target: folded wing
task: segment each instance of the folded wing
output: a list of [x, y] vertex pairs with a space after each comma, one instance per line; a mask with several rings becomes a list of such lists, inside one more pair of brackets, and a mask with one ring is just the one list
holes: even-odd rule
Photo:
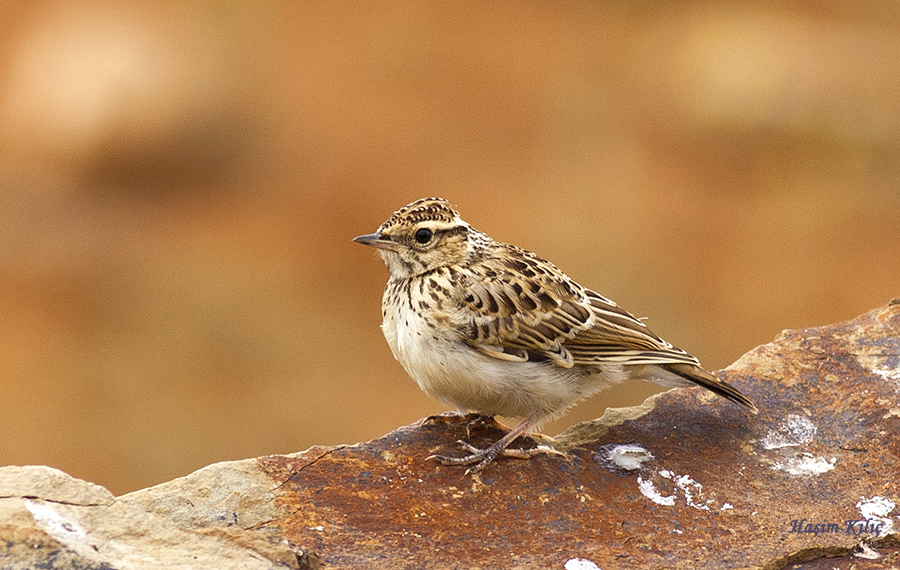
[[456, 309], [453, 319], [468, 344], [485, 355], [508, 361], [549, 361], [562, 368], [570, 368], [576, 365], [599, 366], [612, 363], [630, 366], [656, 366], [680, 379], [699, 385], [755, 411], [753, 403], [741, 393], [704, 370], [695, 357], [660, 338], [639, 320], [608, 299], [575, 283], [550, 263], [514, 246], [505, 246], [515, 250], [513, 255], [499, 255], [479, 270], [482, 274], [457, 288]]

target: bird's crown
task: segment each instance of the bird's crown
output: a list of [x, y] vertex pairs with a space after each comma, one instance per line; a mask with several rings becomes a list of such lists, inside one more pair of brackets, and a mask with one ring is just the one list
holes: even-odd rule
[[459, 221], [459, 215], [453, 204], [442, 198], [432, 197], [417, 200], [401, 208], [392, 214], [379, 228], [379, 232], [384, 233], [391, 228], [398, 226], [413, 226], [425, 221], [437, 222], [449, 226]]

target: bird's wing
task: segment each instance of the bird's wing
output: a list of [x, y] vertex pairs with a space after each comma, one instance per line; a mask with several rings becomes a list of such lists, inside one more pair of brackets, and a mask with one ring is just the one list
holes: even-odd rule
[[566, 342], [566, 346], [578, 363], [584, 364], [610, 362], [635, 365], [650, 364], [685, 364], [700, 366], [699, 361], [692, 355], [660, 338], [639, 320], [610, 300], [590, 290], [585, 290], [587, 301], [594, 318], [592, 326], [581, 332], [574, 338]]
[[697, 359], [658, 337], [640, 321], [608, 299], [577, 284], [550, 263], [520, 248], [504, 245], [509, 250], [487, 259], [473, 268], [471, 276], [454, 289], [456, 295], [454, 321], [468, 343], [483, 353], [496, 358], [515, 361], [548, 359], [567, 369], [575, 364], [600, 364], [605, 363], [640, 364], [682, 363], [700, 366]]
[[[663, 340], [652, 332], [639, 320], [620, 308], [611, 301], [592, 291], [585, 290], [595, 318], [593, 326], [579, 333], [563, 345], [578, 364], [597, 364], [613, 362], [637, 366], [650, 375], [647, 379], [671, 386], [670, 377], [696, 384], [748, 408], [756, 414], [757, 409], [753, 402], [739, 391], [702, 368], [697, 358]], [[641, 365], [651, 365], [646, 369]], [[659, 370], [665, 371], [661, 377]]]
[[469, 345], [486, 355], [508, 361], [548, 360], [564, 368], [581, 365], [621, 364], [652, 372], [656, 367], [672, 375], [651, 373], [650, 381], [677, 379], [697, 384], [756, 411], [752, 401], [702, 368], [697, 358], [663, 340], [632, 315], [608, 299], [577, 284], [552, 265], [516, 247], [516, 256], [494, 258], [494, 265], [502, 265], [502, 270], [481, 267], [456, 290], [453, 320]]
[[517, 361], [534, 360], [550, 360], [562, 367], [571, 368], [575, 362], [563, 344], [591, 326], [594, 318], [583, 288], [570, 280], [550, 263], [514, 246], [503, 246], [509, 250], [487, 258], [475, 266], [470, 266], [470, 272], [454, 291], [456, 296], [452, 303], [454, 321], [466, 342], [475, 349], [495, 358]]

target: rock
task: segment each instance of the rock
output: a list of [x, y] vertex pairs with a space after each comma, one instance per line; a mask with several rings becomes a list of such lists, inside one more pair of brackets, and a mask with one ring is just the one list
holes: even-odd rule
[[185, 529], [161, 517], [148, 513], [127, 501], [113, 498], [106, 489], [71, 477], [60, 471], [43, 466], [5, 467], [0, 470], [0, 555], [0, 569], [20, 568], [141, 569], [248, 568], [268, 569], [281, 568], [298, 568], [297, 556], [282, 539], [265, 533], [229, 532], [224, 529]]
[[889, 568], [900, 558], [900, 489], [900, 303], [894, 302], [851, 321], [829, 326], [782, 333], [774, 342], [758, 347], [718, 374], [756, 400], [761, 412], [757, 417], [700, 389], [677, 389], [652, 397], [640, 407], [608, 411], [601, 419], [577, 425], [556, 439], [567, 456], [541, 455], [529, 460], [502, 459], [475, 476], [424, 459], [434, 453], [454, 453], [457, 438], [483, 447], [502, 435], [496, 426], [446, 415], [401, 428], [377, 440], [352, 446], [316, 447], [298, 454], [216, 464], [183, 478], [114, 499], [98, 487], [45, 467], [0, 468], [0, 567], [169, 568], [302, 568], [331, 567], [388, 568], [604, 568]]
[[36, 498], [46, 501], [85, 506], [103, 505], [108, 506], [114, 502], [114, 497], [108, 490], [98, 485], [76, 479], [57, 469], [44, 466], [19, 467], [15, 466], [0, 467], [0, 499], [13, 497]]
[[[120, 500], [165, 519], [171, 523], [186, 529], [211, 528], [251, 528], [284, 515], [288, 511], [279, 511], [275, 504], [275, 499], [279, 494], [271, 476], [265, 472], [255, 459], [217, 463], [203, 468], [187, 476], [146, 489], [123, 495]], [[291, 456], [283, 456], [287, 461]]]
[[[462, 469], [424, 461], [432, 453], [458, 452], [453, 441], [467, 438], [464, 421], [426, 422], [398, 430], [379, 440], [322, 454], [300, 470], [286, 467], [277, 456], [259, 460], [272, 473], [292, 472], [280, 501], [294, 513], [265, 526], [278, 528], [291, 542], [318, 553], [324, 562], [341, 567], [392, 568], [565, 568], [718, 568], [781, 567], [826, 556], [841, 556], [859, 566], [867, 556], [896, 556], [900, 457], [900, 305], [892, 304], [844, 324], [782, 333], [774, 342], [751, 351], [720, 374], [755, 400], [762, 411], [756, 417], [701, 389], [678, 389], [653, 397], [637, 409], [611, 410], [599, 420], [574, 427], [557, 438], [569, 457], [539, 456], [527, 461], [503, 459], [473, 478], [465, 476]], [[469, 439], [475, 446], [487, 446], [502, 433], [487, 425], [473, 431]]]

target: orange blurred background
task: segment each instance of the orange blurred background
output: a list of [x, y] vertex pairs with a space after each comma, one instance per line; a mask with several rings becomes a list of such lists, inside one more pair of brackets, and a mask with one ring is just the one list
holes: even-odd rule
[[[367, 440], [445, 408], [420, 392], [393, 358], [378, 328], [386, 269], [374, 252], [349, 240], [374, 230], [392, 211], [416, 198], [437, 194], [453, 201], [476, 228], [546, 256], [574, 278], [649, 320], [655, 332], [696, 354], [711, 369], [721, 368], [786, 328], [810, 327], [851, 318], [900, 295], [900, 9], [895, 2], [576, 2], [222, 2], [18, 2], [0, 6], [0, 410], [0, 464], [47, 464], [106, 486], [117, 494], [180, 476], [212, 462]], [[602, 413], [607, 405], [634, 405], [659, 388], [637, 383], [593, 398], [544, 430], [550, 435]]]

